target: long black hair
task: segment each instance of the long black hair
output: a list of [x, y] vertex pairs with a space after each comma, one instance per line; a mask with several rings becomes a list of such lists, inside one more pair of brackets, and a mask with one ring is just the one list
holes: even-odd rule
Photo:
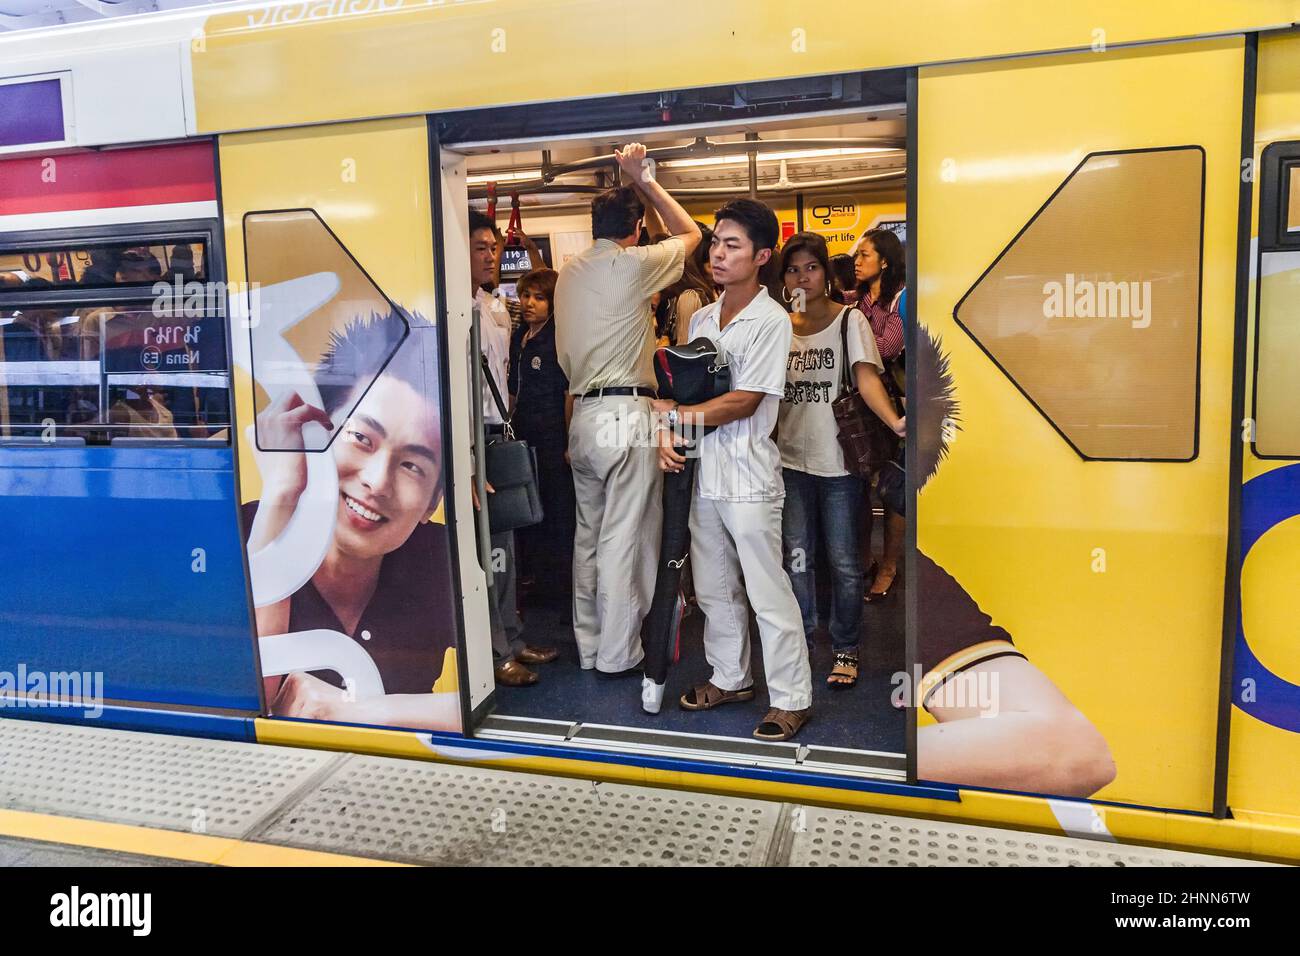
[[701, 235], [701, 241], [691, 255], [686, 258], [682, 277], [663, 291], [663, 299], [674, 300], [685, 291], [696, 291], [705, 305], [718, 298], [705, 270], [708, 260], [714, 230], [705, 224], [694, 221]]
[[[884, 267], [880, 278], [881, 289], [878, 301], [887, 308], [906, 284], [906, 257], [902, 243], [894, 232], [884, 229], [872, 229], [865, 234], [862, 241], [869, 242], [880, 257]], [[869, 283], [859, 283], [859, 293], [870, 294]]]

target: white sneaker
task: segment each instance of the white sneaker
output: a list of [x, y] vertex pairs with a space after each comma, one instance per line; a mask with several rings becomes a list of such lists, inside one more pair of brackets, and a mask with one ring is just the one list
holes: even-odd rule
[[647, 713], [656, 715], [660, 712], [666, 689], [666, 684], [658, 684], [648, 677], [642, 677], [641, 701], [643, 710]]

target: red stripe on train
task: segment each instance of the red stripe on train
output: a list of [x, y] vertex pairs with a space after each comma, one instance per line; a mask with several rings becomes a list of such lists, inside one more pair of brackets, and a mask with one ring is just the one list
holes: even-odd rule
[[212, 201], [216, 199], [213, 147], [209, 141], [169, 145], [62, 154], [48, 157], [26, 157], [0, 161], [0, 215], [26, 214], [175, 203]]

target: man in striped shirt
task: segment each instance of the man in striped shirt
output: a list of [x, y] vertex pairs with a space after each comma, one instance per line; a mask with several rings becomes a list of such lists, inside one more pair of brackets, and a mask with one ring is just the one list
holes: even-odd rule
[[[564, 264], [557, 279], [554, 316], [557, 357], [574, 399], [568, 446], [576, 497], [576, 525], [573, 562], [573, 625], [582, 668], [613, 676], [634, 672], [644, 656], [639, 630], [652, 598], [662, 517], [661, 480], [651, 428], [651, 402], [656, 382], [652, 365], [655, 342], [649, 307], [652, 295], [681, 279], [685, 259], [699, 243], [700, 233], [688, 213], [654, 180], [644, 146], [634, 143], [615, 153], [618, 165], [632, 185], [605, 191], [592, 202], [593, 245]], [[662, 242], [638, 246], [644, 219], [653, 234], [668, 233]]]

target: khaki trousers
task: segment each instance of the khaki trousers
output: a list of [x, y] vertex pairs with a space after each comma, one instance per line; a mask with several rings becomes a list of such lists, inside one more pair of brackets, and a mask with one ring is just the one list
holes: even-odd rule
[[662, 517], [661, 484], [657, 448], [652, 439], [650, 399], [634, 396], [576, 398], [569, 434], [569, 449], [576, 499], [576, 524], [573, 561], [573, 625], [582, 668], [613, 672], [634, 668], [644, 657], [639, 631], [653, 594]]

